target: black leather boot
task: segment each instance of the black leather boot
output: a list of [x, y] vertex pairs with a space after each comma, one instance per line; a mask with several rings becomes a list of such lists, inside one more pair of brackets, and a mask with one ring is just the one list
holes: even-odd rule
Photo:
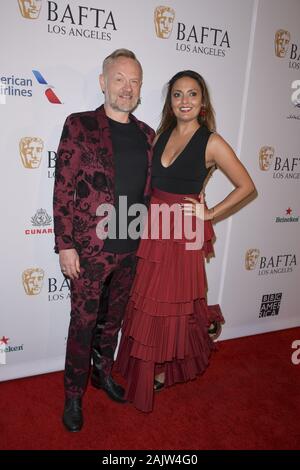
[[80, 431], [83, 425], [82, 404], [82, 398], [66, 398], [65, 403], [63, 417], [63, 423], [67, 430], [71, 432], [76, 432]]
[[[101, 358], [102, 360], [101, 348], [93, 343], [92, 352], [93, 364], [92, 368], [91, 379], [91, 383], [93, 387], [104, 390], [111, 399], [120, 403], [125, 403], [124, 396], [124, 391], [123, 387], [119, 385], [112, 379], [111, 374], [103, 371]], [[94, 339], [94, 343], [98, 341]]]
[[108, 372], [103, 370], [103, 357], [110, 358], [112, 364], [113, 360], [114, 351], [110, 350], [102, 351], [100, 344], [101, 344], [101, 334], [106, 321], [106, 317], [108, 309], [109, 289], [109, 285], [110, 279], [108, 279], [105, 284], [102, 292], [99, 309], [98, 319], [93, 333], [92, 356], [93, 363], [91, 377], [91, 383], [95, 388], [104, 390], [109, 397], [113, 400], [120, 403], [125, 403], [124, 396], [124, 388], [116, 383]]
[[125, 403], [126, 401], [124, 398], [124, 394], [125, 392], [123, 387], [118, 384], [112, 379], [111, 375], [107, 376], [101, 376], [98, 372], [97, 375], [92, 374], [91, 379], [91, 383], [95, 388], [100, 389], [106, 392], [107, 395], [113, 400], [120, 403]]

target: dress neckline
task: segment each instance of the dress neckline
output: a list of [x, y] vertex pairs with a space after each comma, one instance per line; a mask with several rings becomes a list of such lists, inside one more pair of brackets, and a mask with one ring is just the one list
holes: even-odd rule
[[167, 166], [164, 166], [162, 162], [162, 157], [165, 149], [170, 138], [171, 134], [174, 129], [175, 128], [171, 128], [170, 132], [165, 143], [164, 147], [159, 160], [160, 160], [160, 166], [161, 164], [162, 168], [167, 169], [173, 166], [176, 162], [182, 155], [188, 147], [199, 130], [202, 129], [203, 126], [201, 126], [197, 128], [188, 141], [185, 146], [182, 150], [176, 157], [177, 158], [173, 159], [172, 163]]

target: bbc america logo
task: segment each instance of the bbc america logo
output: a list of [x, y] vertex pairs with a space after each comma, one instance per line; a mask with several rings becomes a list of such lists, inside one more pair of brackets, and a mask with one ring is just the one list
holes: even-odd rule
[[271, 316], [275, 316], [279, 314], [279, 311], [282, 297], [282, 293], [274, 293], [272, 294], [267, 294], [263, 295], [261, 305], [260, 307], [259, 318], [263, 318]]

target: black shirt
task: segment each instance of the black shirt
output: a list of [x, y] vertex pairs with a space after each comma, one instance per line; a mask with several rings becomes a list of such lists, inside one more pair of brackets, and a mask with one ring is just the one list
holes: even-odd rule
[[169, 167], [164, 167], [161, 162], [161, 158], [167, 143], [170, 137], [173, 128], [168, 129], [161, 134], [155, 145], [153, 155], [152, 182], [152, 187], [168, 192], [178, 194], [199, 194], [202, 188], [204, 182], [210, 170], [206, 168], [205, 161], [205, 154], [207, 142], [211, 133], [206, 126], [201, 126], [195, 132], [181, 153]]
[[[115, 194], [116, 224], [116, 240], [108, 237], [104, 242], [103, 250], [114, 253], [125, 253], [137, 250], [139, 239], [131, 239], [128, 235], [128, 224], [137, 217], [135, 216], [128, 217], [127, 212], [130, 205], [138, 203], [142, 205], [144, 201], [143, 196], [146, 182], [148, 162], [147, 161], [147, 141], [145, 135], [134, 122], [125, 123], [121, 123], [108, 118], [112, 138], [113, 154], [115, 173]], [[125, 200], [122, 201], [120, 212], [119, 196], [127, 196], [127, 203], [126, 210], [124, 210]]]

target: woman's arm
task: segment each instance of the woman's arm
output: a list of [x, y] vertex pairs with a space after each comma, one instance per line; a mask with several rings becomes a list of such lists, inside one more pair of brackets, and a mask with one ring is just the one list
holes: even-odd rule
[[215, 218], [221, 216], [243, 200], [256, 190], [255, 186], [251, 178], [243, 164], [242, 164], [229, 144], [218, 134], [212, 134], [208, 142], [206, 150], [206, 163], [208, 167], [215, 164], [222, 170], [235, 187], [235, 188], [224, 200], [217, 204], [211, 209], [208, 210], [209, 214], [209, 218]]
[[[231, 181], [235, 188], [224, 200], [217, 204], [212, 209], [207, 209], [206, 204], [202, 208], [198, 201], [192, 198], [184, 198], [186, 202], [191, 204], [183, 204], [183, 209], [186, 215], [196, 215], [205, 220], [211, 220], [221, 216], [238, 204], [256, 190], [255, 186], [247, 171], [230, 146], [219, 134], [212, 134], [209, 139], [206, 149], [206, 166], [211, 167], [217, 165]], [[199, 202], [203, 203], [203, 199]]]

